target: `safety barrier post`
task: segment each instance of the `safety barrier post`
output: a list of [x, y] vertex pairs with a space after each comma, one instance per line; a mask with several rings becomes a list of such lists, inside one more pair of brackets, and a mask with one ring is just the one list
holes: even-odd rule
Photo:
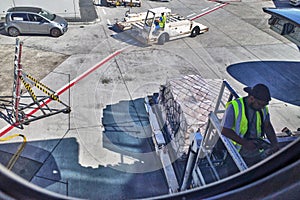
[[21, 55], [22, 49], [22, 45], [23, 43], [18, 40], [20, 39], [16, 39], [15, 53], [14, 64], [14, 75], [13, 94], [13, 100], [12, 98], [13, 106], [13, 110], [12, 108], [13, 113], [12, 113], [15, 118], [15, 122], [19, 122], [19, 106], [21, 91], [21, 82], [20, 77], [22, 74]]

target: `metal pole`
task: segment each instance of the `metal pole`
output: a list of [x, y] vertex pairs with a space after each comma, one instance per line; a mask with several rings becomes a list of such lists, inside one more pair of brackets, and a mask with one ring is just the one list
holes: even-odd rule
[[193, 170], [194, 170], [197, 157], [202, 138], [202, 136], [200, 132], [196, 132], [193, 139], [192, 144], [189, 149], [188, 160], [185, 169], [184, 177], [181, 186], [180, 191], [183, 191], [187, 189], [191, 181]]
[[21, 56], [22, 46], [22, 41], [21, 43], [17, 37], [16, 42], [15, 52], [14, 65], [14, 76], [13, 95], [13, 115], [15, 118], [15, 122], [19, 122], [19, 106], [21, 91], [21, 82], [20, 77], [22, 74]]

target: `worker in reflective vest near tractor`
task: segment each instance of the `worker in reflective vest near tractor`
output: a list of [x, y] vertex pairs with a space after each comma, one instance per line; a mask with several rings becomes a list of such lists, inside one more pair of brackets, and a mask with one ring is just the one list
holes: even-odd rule
[[[271, 96], [268, 87], [263, 84], [256, 84], [253, 88], [249, 87], [244, 88], [244, 91], [248, 93], [248, 96], [239, 98], [227, 103], [225, 114], [222, 123], [222, 134], [232, 140], [232, 141], [248, 166], [252, 165], [263, 159], [269, 155], [275, 152], [279, 149], [277, 140], [275, 132], [270, 120], [269, 110], [267, 106], [271, 100]], [[265, 134], [268, 139], [270, 143], [269, 148], [263, 147], [265, 145], [266, 147], [267, 143], [263, 140]]]
[[159, 25], [161, 29], [164, 29], [167, 18], [166, 19], [165, 13], [162, 13], [160, 18], [159, 21]]
[[165, 13], [161, 13], [161, 15], [159, 19], [155, 20], [154, 25], [155, 23], [155, 30], [153, 32], [154, 35], [158, 35], [160, 30], [164, 30], [165, 24], [167, 19]]

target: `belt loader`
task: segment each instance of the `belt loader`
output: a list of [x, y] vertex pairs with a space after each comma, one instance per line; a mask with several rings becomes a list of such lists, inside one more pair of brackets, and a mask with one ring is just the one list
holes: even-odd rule
[[[252, 188], [253, 180], [263, 181], [262, 174], [274, 173], [274, 169], [280, 164], [284, 164], [287, 157], [295, 155], [299, 155], [299, 151], [292, 149], [287, 154], [286, 150], [294, 144], [296, 149], [299, 149], [300, 127], [296, 131], [292, 131], [285, 127], [281, 133], [276, 133], [278, 144], [281, 150], [275, 153], [271, 151], [272, 146], [267, 138], [254, 140], [259, 151], [248, 156], [253, 157], [259, 156], [265, 162], [259, 162], [255, 165], [249, 166], [237, 150], [231, 140], [221, 134], [222, 127], [221, 123], [226, 107], [227, 102], [240, 97], [230, 84], [226, 80], [210, 79], [204, 79], [199, 75], [188, 75], [174, 79], [170, 79], [165, 85], [161, 85], [158, 93], [145, 97], [145, 107], [148, 114], [152, 133], [152, 139], [156, 152], [160, 159], [164, 170], [165, 177], [171, 193], [175, 193], [192, 189], [197, 189], [194, 198], [199, 199], [206, 198], [213, 193], [220, 194], [234, 185], [246, 185]], [[190, 196], [182, 193], [181, 197], [194, 199]]]

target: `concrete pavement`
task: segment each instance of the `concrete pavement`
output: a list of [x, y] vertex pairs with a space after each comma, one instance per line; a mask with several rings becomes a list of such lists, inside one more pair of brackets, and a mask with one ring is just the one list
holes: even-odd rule
[[[27, 137], [28, 143], [14, 171], [28, 180], [48, 190], [74, 197], [93, 199], [126, 199], [148, 197], [167, 193], [168, 189], [158, 160], [151, 143], [149, 123], [142, 102], [142, 98], [158, 91], [160, 85], [170, 79], [189, 74], [199, 74], [205, 79], [227, 79], [241, 95], [243, 85], [251, 85], [257, 81], [265, 81], [271, 88], [273, 100], [270, 106], [270, 110], [275, 129], [278, 133], [285, 125], [295, 131], [299, 124], [298, 85], [294, 78], [282, 79], [281, 75], [286, 68], [290, 71], [285, 76], [297, 76], [300, 59], [297, 47], [285, 39], [269, 30], [267, 24], [268, 16], [262, 12], [261, 7], [274, 5], [271, 1], [252, 1], [250, 2], [234, 2], [197, 20], [210, 28], [209, 32], [194, 38], [185, 38], [167, 43], [163, 46], [153, 45], [145, 48], [123, 33], [115, 33], [107, 27], [108, 22], [113, 22], [115, 17], [122, 18], [126, 8], [117, 8], [96, 7], [99, 21], [90, 25], [72, 24], [67, 34], [57, 38], [38, 36], [20, 36], [27, 48], [68, 56], [65, 60], [43, 78], [42, 82], [57, 91], [94, 67], [100, 66], [62, 94], [60, 98], [71, 106], [72, 110], [70, 114], [61, 114], [34, 122], [22, 130], [14, 129], [6, 134], [22, 133]], [[172, 1], [167, 5], [182, 14], [200, 13], [206, 8], [212, 9], [216, 4], [211, 2], [190, 2]], [[12, 141], [0, 146], [7, 159], [15, 152], [20, 141]], [[15, 39], [1, 34], [0, 43], [13, 46]], [[145, 1], [141, 8], [132, 8], [136, 10], [158, 6], [160, 2]], [[294, 101], [286, 98], [289, 91], [294, 91]], [[9, 125], [1, 119], [2, 132]], [[121, 50], [119, 54], [114, 54]]]

